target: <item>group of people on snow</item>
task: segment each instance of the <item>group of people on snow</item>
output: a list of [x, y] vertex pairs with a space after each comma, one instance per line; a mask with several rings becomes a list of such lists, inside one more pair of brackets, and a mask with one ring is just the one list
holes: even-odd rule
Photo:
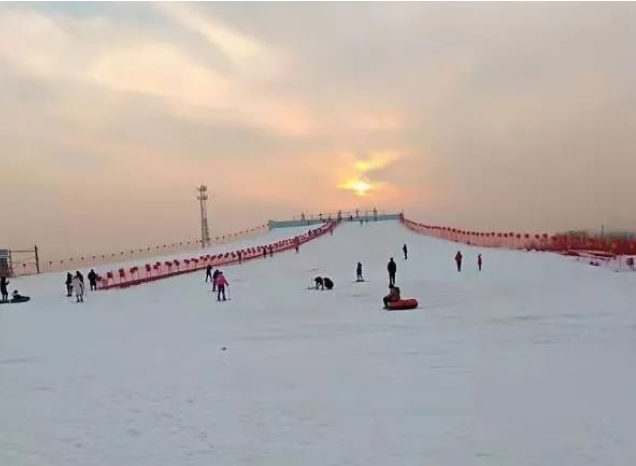
[[[0, 279], [0, 291], [1, 301], [5, 302], [9, 302], [9, 297], [8, 286], [10, 283], [6, 276], [2, 276]], [[14, 290], [11, 295], [13, 301], [19, 301], [24, 299], [28, 299], [28, 297], [21, 295], [18, 290]]]
[[[76, 271], [75, 275], [72, 275], [69, 271], [67, 274], [66, 283], [65, 281], [67, 292], [67, 297], [72, 297], [75, 293], [76, 302], [84, 302], [85, 286], [83, 273], [82, 275], [80, 271]], [[97, 276], [92, 268], [89, 274], [89, 279], [91, 286], [91, 291], [98, 289], [96, 286]]]
[[316, 289], [320, 289], [324, 290], [325, 289], [329, 290], [333, 289], [334, 285], [333, 281], [328, 277], [324, 277], [318, 276], [314, 278], [315, 288]]
[[227, 300], [225, 291], [227, 286], [229, 286], [229, 283], [221, 270], [217, 269], [212, 273], [212, 266], [208, 265], [206, 269], [206, 282], [211, 281], [213, 286], [212, 291], [217, 293], [217, 301], [225, 301]]

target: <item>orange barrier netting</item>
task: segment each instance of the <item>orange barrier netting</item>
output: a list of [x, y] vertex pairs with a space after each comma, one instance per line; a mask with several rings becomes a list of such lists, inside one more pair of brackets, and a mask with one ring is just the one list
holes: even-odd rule
[[410, 230], [438, 238], [475, 246], [546, 251], [575, 255], [585, 252], [594, 253], [595, 256], [604, 256], [613, 257], [619, 255], [636, 255], [636, 240], [590, 238], [573, 235], [562, 234], [506, 232], [484, 232], [464, 230], [455, 228], [421, 224], [408, 219], [402, 215], [400, 221]]
[[251, 247], [229, 252], [195, 257], [188, 259], [177, 259], [136, 266], [126, 269], [122, 268], [115, 271], [110, 271], [98, 280], [98, 288], [103, 290], [115, 288], [122, 288], [172, 277], [205, 269], [209, 265], [214, 267], [239, 263], [246, 261], [270, 256], [276, 253], [297, 248], [301, 245], [332, 231], [339, 224], [336, 222], [330, 222], [295, 237], [260, 246]]

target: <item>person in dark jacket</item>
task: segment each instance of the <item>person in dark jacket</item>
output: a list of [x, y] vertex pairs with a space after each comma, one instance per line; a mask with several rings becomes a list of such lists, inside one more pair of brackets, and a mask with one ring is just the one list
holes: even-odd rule
[[94, 269], [91, 269], [87, 276], [90, 286], [90, 290], [93, 291], [97, 290], [97, 281], [98, 277]]
[[269, 253], [270, 257], [273, 257], [273, 246], [271, 245], [269, 245]]
[[478, 254], [477, 263], [479, 272], [480, 271], [482, 270], [482, 265], [483, 263], [481, 254]]
[[324, 287], [328, 290], [332, 290], [334, 286], [334, 285], [333, 281], [329, 278], [327, 277], [323, 277], [323, 279]]
[[404, 259], [407, 260], [408, 258], [408, 250], [406, 244], [404, 244], [402, 249], [404, 254]]
[[213, 290], [211, 291], [215, 292], [217, 288], [216, 280], [220, 272], [217, 268], [212, 275]]
[[72, 295], [73, 288], [72, 285], [73, 277], [71, 273], [69, 272], [67, 275], [66, 281], [65, 283], [67, 291], [67, 297], [71, 297]]
[[0, 289], [1, 299], [5, 301], [8, 300], [8, 289], [9, 281], [8, 281], [6, 276], [2, 276], [0, 279]]
[[212, 266], [210, 265], [209, 264], [206, 268], [206, 275], [205, 282], [208, 283], [208, 281], [213, 281], [212, 272]]
[[397, 268], [396, 264], [394, 261], [393, 257], [391, 257], [387, 266], [387, 268], [389, 275], [389, 284], [391, 285], [395, 285], [395, 279]]
[[79, 271], [76, 271], [76, 275], [79, 279], [82, 284], [83, 286], [84, 284], [84, 278], [83, 274]]
[[315, 288], [316, 289], [323, 289], [324, 291], [324, 281], [322, 277], [318, 276], [314, 278]]
[[360, 282], [364, 281], [361, 261], [357, 263], [356, 272], [356, 281]]
[[460, 272], [461, 272], [461, 268], [463, 259], [463, 257], [460, 251], [458, 251], [455, 257], [455, 259], [457, 267], [457, 271]]
[[399, 301], [401, 298], [401, 292], [399, 287], [395, 286], [391, 283], [389, 286], [389, 294], [383, 298], [384, 307], [388, 309], [388, 303], [391, 302]]

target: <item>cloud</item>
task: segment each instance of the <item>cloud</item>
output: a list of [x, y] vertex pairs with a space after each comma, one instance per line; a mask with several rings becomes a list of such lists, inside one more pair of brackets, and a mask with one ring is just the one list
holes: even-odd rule
[[[636, 78], [631, 44], [636, 42], [636, 8], [629, 4], [320, 4], [168, 4], [89, 4], [79, 13], [66, 5], [23, 4], [0, 8], [0, 130], [3, 170], [13, 174], [0, 188], [0, 193], [11, 206], [9, 218], [22, 218], [19, 211], [44, 208], [47, 230], [56, 231], [44, 249], [71, 247], [61, 235], [79, 209], [92, 227], [72, 239], [73, 249], [126, 242], [126, 232], [143, 230], [145, 222], [162, 225], [147, 234], [154, 239], [196, 235], [196, 207], [191, 190], [199, 183], [208, 183], [216, 201], [211, 204], [219, 224], [238, 225], [251, 219], [307, 210], [374, 206], [407, 210], [412, 216], [472, 228], [556, 229], [600, 224], [635, 227], [629, 204], [636, 194], [633, 182]], [[2, 230], [8, 241], [41, 241], [22, 232], [40, 228], [13, 221]], [[358, 188], [363, 197], [341, 188]]]

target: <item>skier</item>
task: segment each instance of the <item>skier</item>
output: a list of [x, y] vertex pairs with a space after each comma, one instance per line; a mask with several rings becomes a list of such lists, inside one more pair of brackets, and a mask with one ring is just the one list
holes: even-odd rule
[[482, 269], [482, 258], [481, 254], [478, 254], [477, 263], [479, 271], [483, 270]]
[[457, 267], [457, 271], [461, 273], [461, 269], [463, 257], [460, 251], [458, 251], [455, 257], [455, 259]]
[[387, 268], [389, 275], [389, 282], [390, 286], [395, 284], [395, 279], [396, 271], [397, 267], [395, 262], [394, 261], [393, 257], [391, 257], [389, 263], [388, 262]]
[[78, 271], [75, 276], [72, 280], [72, 284], [73, 290], [75, 293], [76, 298], [76, 302], [84, 302], [84, 284], [81, 279], [81, 275]]
[[404, 244], [402, 249], [404, 254], [404, 259], [407, 260], [408, 256], [408, 252], [406, 244]]
[[390, 283], [389, 288], [390, 290], [388, 295], [383, 298], [384, 307], [387, 308], [389, 302], [393, 302], [398, 301], [401, 299], [401, 295], [400, 288]]
[[212, 266], [210, 265], [209, 264], [206, 268], [206, 275], [205, 282], [208, 283], [208, 280], [213, 281], [212, 274]]
[[226, 301], [225, 288], [225, 287], [230, 285], [229, 284], [228, 282], [225, 278], [222, 271], [221, 273], [220, 270], [215, 280], [215, 282], [217, 289], [217, 301], [221, 301], [221, 294], [223, 297], [223, 301]]
[[360, 282], [364, 281], [363, 275], [362, 272], [362, 266], [361, 262], [358, 262], [357, 264], [356, 273], [357, 277], [355, 281]]
[[65, 283], [67, 291], [67, 297], [71, 297], [72, 296], [73, 286], [72, 288], [73, 277], [70, 272], [67, 274], [66, 282]]
[[90, 290], [93, 291], [97, 290], [97, 279], [98, 277], [94, 269], [91, 269], [87, 276], [90, 286]]
[[217, 285], [216, 280], [220, 272], [217, 268], [212, 275], [212, 281], [213, 287], [212, 291], [215, 292], [217, 288]]
[[324, 290], [324, 282], [322, 277], [318, 276], [314, 278], [315, 288], [316, 290], [320, 289]]
[[329, 290], [333, 289], [334, 285], [333, 281], [327, 277], [323, 277], [323, 279], [324, 287], [328, 290]]
[[8, 291], [7, 286], [9, 285], [9, 281], [8, 281], [6, 276], [2, 276], [0, 279], [0, 292], [2, 300], [4, 301], [8, 300]]

